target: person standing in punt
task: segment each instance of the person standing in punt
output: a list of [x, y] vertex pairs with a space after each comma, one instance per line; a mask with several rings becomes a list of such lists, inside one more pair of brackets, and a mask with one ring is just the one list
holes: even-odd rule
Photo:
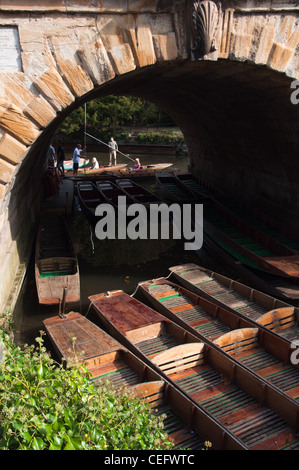
[[87, 148], [85, 146], [84, 149], [82, 149], [82, 148], [81, 144], [77, 144], [77, 145], [73, 153], [73, 175], [77, 175], [78, 170], [80, 161], [80, 157], [82, 150], [84, 150]]
[[109, 150], [109, 166], [113, 165], [112, 164], [112, 158], [114, 161], [114, 165], [116, 165], [116, 153], [118, 149], [118, 145], [116, 141], [115, 141], [113, 137], [111, 137], [109, 143], [108, 142]]

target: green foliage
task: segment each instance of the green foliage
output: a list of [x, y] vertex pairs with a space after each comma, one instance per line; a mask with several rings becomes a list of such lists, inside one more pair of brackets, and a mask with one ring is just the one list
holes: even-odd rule
[[[120, 127], [131, 126], [147, 126], [153, 124], [162, 124], [172, 122], [170, 118], [154, 104], [147, 102], [135, 97], [129, 96], [116, 96], [110, 95], [105, 97], [88, 102], [86, 108], [86, 116], [87, 132], [93, 135], [100, 133], [103, 139], [110, 137], [110, 129], [116, 129]], [[60, 128], [61, 132], [67, 135], [71, 135], [82, 134], [84, 130], [85, 114], [84, 107], [80, 107], [74, 111], [65, 119]], [[114, 133], [114, 137], [120, 138]]]
[[170, 132], [155, 132], [147, 131], [145, 132], [140, 132], [136, 138], [136, 142], [144, 144], [175, 144], [182, 143], [184, 142], [184, 138], [180, 135], [176, 135]]
[[5, 363], [0, 365], [0, 450], [112, 450], [165, 449], [173, 447], [162, 429], [163, 424], [161, 420], [153, 416], [148, 406], [141, 401], [130, 396], [128, 392], [118, 394], [104, 386], [98, 386], [90, 382], [88, 371], [82, 366], [73, 365], [66, 369], [54, 361], [44, 347], [42, 337], [36, 339], [38, 347], [25, 345], [23, 349], [13, 343], [9, 337], [0, 329], [0, 337], [5, 345]]

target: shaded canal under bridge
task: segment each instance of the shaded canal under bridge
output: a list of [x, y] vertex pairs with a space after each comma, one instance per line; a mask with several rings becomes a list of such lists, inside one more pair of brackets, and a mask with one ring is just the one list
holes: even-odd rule
[[295, 1], [227, 1], [155, 0], [63, 1], [20, 2], [7, 0], [0, 4], [0, 39], [2, 43], [0, 66], [1, 101], [0, 106], [0, 231], [1, 235], [0, 256], [0, 306], [5, 305], [21, 261], [26, 261], [42, 202], [41, 175], [50, 140], [56, 129], [70, 112], [86, 101], [109, 94], [134, 95], [157, 104], [173, 118], [184, 134], [189, 149], [191, 170], [240, 200], [259, 201], [266, 210], [277, 215], [287, 223], [298, 226], [299, 199], [298, 166], [299, 143], [298, 122], [299, 105], [291, 103], [292, 84], [299, 76], [299, 10]]

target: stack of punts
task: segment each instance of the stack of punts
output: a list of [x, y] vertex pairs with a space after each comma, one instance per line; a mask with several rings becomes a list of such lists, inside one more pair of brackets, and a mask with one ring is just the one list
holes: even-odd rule
[[[168, 318], [192, 333], [200, 339], [212, 341], [231, 355], [240, 362], [293, 399], [299, 399], [299, 365], [291, 363], [291, 343], [283, 336], [279, 336], [270, 331], [271, 326], [277, 332], [281, 331], [284, 333], [290, 319], [286, 318], [287, 310], [295, 311], [292, 309], [282, 308], [284, 316], [280, 317], [278, 310], [271, 311], [259, 317], [256, 322], [225, 307], [210, 301], [164, 278], [140, 283], [138, 287], [153, 307]], [[238, 299], [239, 305], [242, 305], [241, 295]], [[293, 332], [298, 334], [298, 328], [293, 328]], [[292, 329], [290, 325], [288, 330]]]
[[35, 253], [35, 277], [39, 302], [40, 304], [49, 305], [54, 305], [62, 303], [67, 304], [73, 304], [80, 301], [80, 285], [79, 268], [77, 258], [69, 230], [65, 221], [62, 216], [57, 215], [45, 214], [41, 219], [37, 233]]
[[115, 184], [114, 182], [110, 181], [97, 181], [96, 184], [97, 188], [107, 203], [112, 205], [114, 208], [118, 208], [119, 197], [125, 197], [126, 199], [126, 205], [130, 205], [134, 202], [132, 198], [120, 187]]
[[88, 181], [84, 182], [78, 182], [76, 186], [78, 196], [80, 205], [85, 214], [90, 222], [95, 223], [95, 213], [96, 207], [100, 204], [106, 203], [106, 200], [95, 185], [91, 182]]
[[109, 388], [117, 391], [128, 389], [137, 397], [146, 401], [153, 410], [155, 415], [165, 414], [164, 429], [174, 444], [174, 449], [186, 448], [191, 449], [203, 449], [205, 440], [211, 441], [214, 449], [236, 450], [245, 449], [244, 445], [220, 424], [193, 404], [187, 397], [166, 381], [164, 378], [100, 328], [85, 317], [75, 312], [71, 312], [66, 318], [54, 317], [45, 319], [43, 323], [59, 360], [66, 360], [70, 365], [78, 361], [85, 364], [95, 385], [107, 383]]
[[139, 185], [133, 181], [129, 179], [117, 179], [115, 182], [125, 193], [128, 197], [132, 199], [134, 203], [141, 204], [148, 206], [151, 204], [159, 204], [163, 201], [156, 195], [147, 189]]
[[153, 368], [197, 406], [209, 414], [249, 449], [268, 449], [299, 448], [299, 440], [296, 436], [298, 424], [298, 403], [251, 371], [209, 340], [202, 340], [149, 307], [121, 291], [112, 292], [95, 295], [89, 298], [100, 319], [111, 334], [148, 365]]
[[197, 199], [194, 194], [187, 189], [185, 189], [181, 186], [179, 182], [175, 176], [165, 171], [161, 172], [156, 172], [156, 183], [158, 187], [161, 191], [163, 195], [167, 200], [171, 202], [182, 203], [194, 203]]

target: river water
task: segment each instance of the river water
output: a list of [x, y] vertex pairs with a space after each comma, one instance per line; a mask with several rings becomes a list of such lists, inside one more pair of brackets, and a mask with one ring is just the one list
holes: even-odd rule
[[[139, 282], [163, 276], [169, 276], [169, 267], [179, 265], [184, 263], [193, 262], [225, 275], [237, 279], [238, 275], [223, 264], [212, 255], [203, 249], [199, 251], [185, 251], [183, 240], [98, 240], [85, 217], [79, 209], [75, 203], [73, 216], [68, 217], [68, 222], [72, 235], [77, 253], [79, 264], [81, 288], [81, 301], [77, 308], [84, 315], [88, 312], [89, 308], [88, 296], [103, 292], [120, 289], [129, 294], [133, 294]], [[32, 255], [23, 287], [14, 313], [15, 323], [15, 340], [21, 344], [33, 342], [43, 328], [42, 320], [50, 316], [58, 315], [58, 307], [41, 307], [38, 302], [34, 274], [34, 256]], [[189, 161], [187, 156], [153, 156], [145, 155], [140, 157], [141, 163], [146, 164], [160, 162], [171, 162], [176, 169], [187, 170]], [[159, 194], [154, 177], [138, 180], [138, 183]], [[87, 157], [97, 156], [101, 164], [107, 164], [107, 155], [94, 154]], [[117, 162], [123, 162], [126, 157], [120, 157]]]

